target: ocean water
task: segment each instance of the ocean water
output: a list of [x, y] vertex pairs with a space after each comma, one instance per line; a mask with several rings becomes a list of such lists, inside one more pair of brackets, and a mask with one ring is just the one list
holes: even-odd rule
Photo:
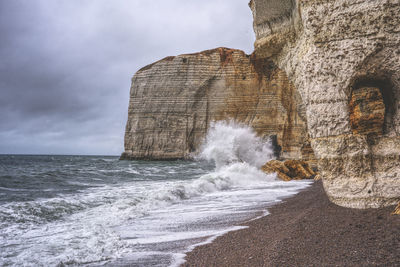
[[268, 214], [266, 208], [310, 185], [310, 181], [282, 182], [277, 180], [275, 175], [267, 175], [258, 170], [261, 165], [272, 158], [270, 145], [257, 137], [250, 128], [230, 122], [213, 123], [200, 152], [192, 161], [119, 161], [118, 157], [96, 156], [44, 156], [0, 155], [0, 266], [177, 266], [182, 263], [186, 253], [198, 245], [204, 244], [227, 232], [243, 228], [242, 223]]

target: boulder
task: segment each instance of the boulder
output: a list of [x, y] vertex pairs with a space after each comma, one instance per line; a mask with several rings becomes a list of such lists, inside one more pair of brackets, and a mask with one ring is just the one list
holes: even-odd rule
[[268, 174], [272, 173], [276, 173], [278, 178], [284, 181], [299, 180], [308, 179], [312, 179], [317, 175], [310, 167], [307, 162], [299, 160], [289, 160], [285, 161], [271, 160], [261, 167], [262, 171]]
[[320, 174], [317, 174], [314, 178], [315, 181], [317, 181], [321, 180], [321, 178]]
[[399, 203], [392, 214], [393, 215], [400, 215], [400, 201]]
[[272, 173], [276, 173], [279, 179], [283, 180], [284, 181], [289, 181], [293, 179], [289, 176], [288, 175], [290, 171], [284, 164], [284, 162], [276, 160], [271, 160], [261, 167], [261, 170], [268, 174]]

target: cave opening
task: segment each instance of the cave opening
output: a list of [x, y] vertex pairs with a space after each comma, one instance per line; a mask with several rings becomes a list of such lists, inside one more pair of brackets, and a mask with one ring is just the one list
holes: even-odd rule
[[362, 134], [386, 134], [392, 131], [394, 127], [393, 123], [395, 98], [393, 91], [394, 87], [389, 78], [383, 78], [371, 77], [370, 75], [367, 77], [360, 77], [356, 79], [351, 87], [351, 95], [349, 103], [350, 118], [350, 122], [353, 133]]

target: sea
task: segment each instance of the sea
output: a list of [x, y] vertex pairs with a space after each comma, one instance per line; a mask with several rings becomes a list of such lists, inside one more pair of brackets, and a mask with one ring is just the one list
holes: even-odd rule
[[221, 122], [212, 124], [200, 150], [191, 160], [169, 161], [122, 161], [116, 156], [14, 155], [0, 155], [0, 266], [178, 266], [184, 262], [185, 254], [197, 246], [209, 243], [219, 236], [229, 232], [246, 228], [245, 223], [269, 214], [267, 208], [311, 185], [310, 181], [283, 182], [278, 180], [275, 175], [268, 175], [259, 170], [262, 165], [273, 157], [270, 141], [260, 139], [250, 127], [230, 122]]

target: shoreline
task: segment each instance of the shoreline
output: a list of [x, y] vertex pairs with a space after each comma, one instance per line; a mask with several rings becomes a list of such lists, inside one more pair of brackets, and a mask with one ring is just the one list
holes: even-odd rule
[[268, 208], [270, 214], [261, 218], [244, 223], [248, 228], [230, 232], [217, 238], [211, 243], [196, 247], [186, 255], [184, 263], [180, 266], [323, 266], [400, 266], [400, 216], [390, 215], [395, 206], [378, 209], [368, 209], [364, 210], [350, 209], [337, 206], [329, 201], [323, 189], [321, 181], [316, 181], [309, 187], [301, 191], [296, 195]]

